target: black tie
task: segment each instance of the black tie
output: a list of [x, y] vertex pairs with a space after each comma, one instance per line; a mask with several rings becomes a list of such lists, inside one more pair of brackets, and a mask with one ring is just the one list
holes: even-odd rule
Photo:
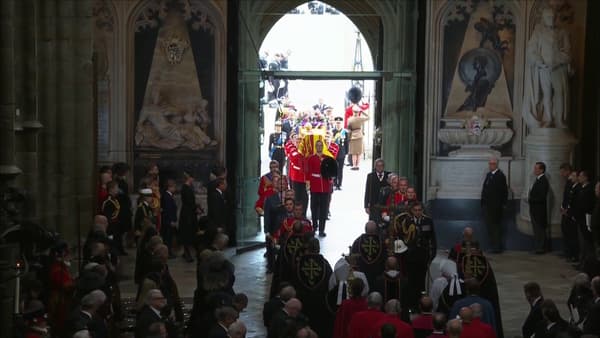
[[382, 173], [378, 173], [378, 177], [379, 181], [382, 181], [383, 175]]

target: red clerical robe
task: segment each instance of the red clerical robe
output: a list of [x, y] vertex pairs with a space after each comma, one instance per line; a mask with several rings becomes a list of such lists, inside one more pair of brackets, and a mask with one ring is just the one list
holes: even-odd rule
[[348, 331], [348, 338], [361, 338], [370, 337], [370, 333], [375, 330], [375, 325], [384, 317], [384, 313], [378, 310], [373, 309], [369, 309], [364, 311], [358, 312], [354, 314], [351, 319]]
[[414, 333], [412, 327], [408, 324], [403, 321], [395, 315], [384, 314], [382, 319], [377, 322], [375, 326], [375, 330], [371, 333], [371, 337], [375, 337], [380, 338], [381, 336], [381, 327], [385, 324], [392, 324], [396, 329], [396, 338], [414, 338]]
[[361, 298], [348, 299], [344, 300], [341, 304], [337, 311], [335, 320], [334, 325], [334, 333], [333, 338], [350, 338], [349, 329], [349, 325], [353, 315], [359, 312], [367, 310], [367, 302], [365, 297], [359, 297]]

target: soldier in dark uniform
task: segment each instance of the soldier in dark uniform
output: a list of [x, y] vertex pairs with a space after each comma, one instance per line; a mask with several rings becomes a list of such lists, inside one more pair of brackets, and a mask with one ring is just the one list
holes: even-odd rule
[[150, 205], [153, 200], [153, 194], [152, 189], [148, 188], [140, 189], [140, 200], [135, 214], [134, 225], [136, 233], [136, 237], [139, 238], [146, 228], [150, 226], [156, 226], [156, 221], [153, 210]]
[[425, 278], [430, 263], [435, 257], [437, 250], [437, 243], [434, 228], [433, 219], [423, 213], [423, 205], [419, 202], [415, 202], [409, 207], [409, 212], [401, 215], [399, 225], [396, 227], [399, 233], [393, 235], [403, 240], [409, 249], [403, 254], [404, 258], [405, 271], [407, 278], [407, 298], [404, 303], [410, 308], [416, 309], [418, 305], [419, 294], [425, 290]]
[[115, 241], [115, 239], [120, 238], [117, 234], [120, 233], [120, 227], [119, 223], [120, 219], [120, 204], [117, 198], [119, 191], [118, 183], [116, 181], [112, 181], [107, 183], [107, 190], [109, 194], [106, 200], [102, 204], [102, 213], [108, 220], [107, 234], [109, 239], [111, 240], [111, 246], [122, 249], [122, 244]]
[[334, 185], [337, 190], [341, 190], [341, 188], [343, 177], [344, 160], [347, 153], [348, 152], [349, 134], [346, 129], [343, 128], [343, 117], [334, 117], [335, 126], [332, 131], [333, 137], [333, 141], [338, 145], [339, 149], [336, 158], [338, 164], [337, 171], [337, 175], [334, 181]]
[[[132, 205], [129, 193], [130, 193], [127, 181], [127, 176], [130, 170], [127, 164], [122, 162], [114, 164], [112, 169], [114, 180], [118, 183], [119, 191], [117, 198], [120, 204], [119, 223], [119, 230], [115, 236], [116, 249], [119, 250], [121, 255], [127, 255], [127, 253], [124, 249], [122, 242], [123, 235], [126, 234], [132, 230]], [[130, 241], [129, 237], [127, 240]]]
[[279, 171], [283, 173], [283, 169], [285, 162], [285, 153], [284, 146], [287, 136], [282, 131], [282, 124], [279, 120], [275, 122], [275, 132], [269, 135], [269, 152], [271, 160], [277, 161], [279, 165]]
[[299, 257], [292, 283], [297, 291], [297, 296], [302, 302], [303, 306], [303, 310], [309, 317], [309, 322], [312, 329], [317, 333], [319, 337], [331, 337], [333, 329], [333, 313], [331, 313], [327, 305], [327, 300], [329, 284], [329, 280], [332, 274], [332, 269], [329, 263], [320, 253], [320, 245], [318, 239], [312, 238], [308, 240], [305, 254]]

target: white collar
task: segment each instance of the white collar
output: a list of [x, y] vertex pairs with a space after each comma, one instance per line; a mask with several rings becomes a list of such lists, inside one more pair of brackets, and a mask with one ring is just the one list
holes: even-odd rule
[[223, 193], [223, 191], [222, 191], [218, 188], [215, 189], [222, 195]]
[[171, 196], [173, 196], [173, 193], [167, 190], [166, 192]]
[[550, 323], [546, 326], [547, 331], [548, 330], [549, 330], [555, 325], [557, 324], [554, 322], [552, 322]]
[[92, 314], [90, 312], [83, 310], [81, 310], [81, 312], [87, 315], [90, 319], [92, 318]]
[[539, 175], [535, 178], [539, 179], [546, 174], [544, 173], [543, 173]]
[[161, 318], [161, 314], [160, 311], [151, 306], [149, 306], [152, 311], [160, 318]]
[[495, 172], [498, 172], [499, 168], [494, 169], [496, 170], [491, 171], [491, 172], [493, 175], [497, 173]]
[[217, 324], [223, 328], [226, 332], [228, 332], [228, 328], [223, 325], [222, 323], [218, 322]]
[[533, 301], [532, 306], [532, 307], [536, 305], [542, 298], [540, 295], [539, 297], [538, 297]]

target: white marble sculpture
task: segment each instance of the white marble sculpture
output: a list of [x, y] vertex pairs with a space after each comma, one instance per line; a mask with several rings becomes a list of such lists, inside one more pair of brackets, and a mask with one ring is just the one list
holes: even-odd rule
[[523, 116], [529, 128], [567, 128], [566, 122], [569, 109], [569, 79], [571, 54], [569, 36], [566, 30], [555, 26], [555, 15], [552, 9], [543, 9], [541, 17], [541, 22], [536, 25], [527, 46], [527, 62], [525, 76], [525, 88], [523, 106]]

